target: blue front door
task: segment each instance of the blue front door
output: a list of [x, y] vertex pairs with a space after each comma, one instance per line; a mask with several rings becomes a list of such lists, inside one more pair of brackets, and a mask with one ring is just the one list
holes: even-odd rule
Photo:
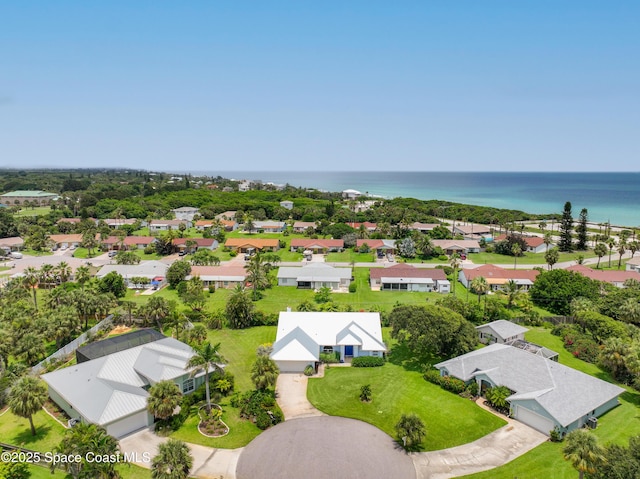
[[345, 356], [353, 356], [353, 346], [351, 345], [347, 346], [345, 346]]

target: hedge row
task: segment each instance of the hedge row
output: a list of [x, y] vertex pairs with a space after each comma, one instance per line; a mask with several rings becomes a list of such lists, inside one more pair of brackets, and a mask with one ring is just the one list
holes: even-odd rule
[[360, 357], [353, 358], [351, 362], [351, 367], [376, 367], [383, 366], [385, 362], [384, 358], [380, 357], [368, 356], [358, 356]]

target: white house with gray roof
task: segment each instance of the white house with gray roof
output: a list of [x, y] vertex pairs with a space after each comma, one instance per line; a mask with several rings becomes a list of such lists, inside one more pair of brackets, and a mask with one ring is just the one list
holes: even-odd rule
[[148, 388], [159, 381], [168, 380], [174, 381], [183, 393], [187, 394], [193, 391], [204, 382], [204, 373], [192, 376], [185, 366], [194, 354], [191, 347], [173, 338], [165, 338], [156, 341], [115, 353], [42, 375], [42, 379], [47, 383], [50, 398], [72, 418], [103, 426], [111, 436], [118, 438], [153, 424], [153, 416], [146, 411]]
[[127, 287], [137, 287], [137, 285], [130, 280], [133, 278], [137, 278], [141, 277], [148, 278], [152, 284], [162, 286], [166, 280], [166, 275], [169, 265], [159, 261], [151, 260], [153, 261], [143, 261], [136, 265], [123, 265], [111, 264], [103, 266], [96, 275], [99, 280], [111, 272], [115, 272], [121, 275], [124, 279]]
[[315, 365], [319, 360], [320, 353], [338, 353], [341, 360], [347, 361], [351, 358], [362, 356], [382, 356], [386, 349], [382, 336], [379, 313], [355, 312], [280, 312], [276, 338], [271, 356], [282, 372], [302, 372], [309, 365]]
[[325, 263], [312, 263], [314, 262], [298, 267], [280, 267], [277, 276], [279, 286], [294, 286], [300, 289], [319, 289], [322, 287], [328, 287], [334, 290], [346, 289], [349, 285], [352, 275], [352, 268], [337, 268]]
[[623, 393], [624, 389], [538, 355], [532, 354], [522, 349], [503, 344], [493, 344], [486, 347], [434, 365], [443, 376], [453, 376], [467, 383], [477, 382], [481, 393], [490, 387], [505, 386], [513, 392], [507, 399], [509, 403], [512, 417], [546, 434], [555, 429], [563, 434], [591, 423], [598, 417], [618, 405], [618, 396]]
[[524, 340], [524, 335], [528, 330], [528, 329], [510, 321], [504, 320], [497, 320], [486, 324], [478, 326], [475, 328], [478, 332], [480, 342], [487, 344], [498, 343], [503, 344], [517, 339]]

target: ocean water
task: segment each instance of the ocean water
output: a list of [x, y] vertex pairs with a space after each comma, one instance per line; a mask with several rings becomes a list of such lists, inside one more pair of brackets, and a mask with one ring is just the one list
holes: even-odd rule
[[600, 222], [610, 221], [613, 225], [640, 226], [640, 173], [601, 173], [509, 172], [505, 173], [491, 172], [297, 172], [257, 171], [243, 172], [222, 171], [196, 173], [239, 179], [258, 180], [301, 187], [310, 187], [330, 191], [341, 191], [349, 188], [384, 197], [411, 197], [424, 200], [435, 199], [478, 205], [521, 210], [531, 213], [560, 213], [566, 201], [570, 201], [576, 218], [582, 208], [588, 208], [589, 221]]

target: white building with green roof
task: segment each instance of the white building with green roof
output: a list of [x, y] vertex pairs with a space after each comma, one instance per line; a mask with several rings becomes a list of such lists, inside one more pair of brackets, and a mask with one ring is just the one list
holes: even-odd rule
[[58, 194], [38, 190], [18, 190], [16, 191], [10, 192], [0, 195], [0, 203], [10, 206], [17, 205], [23, 205], [26, 203], [34, 203], [40, 206], [48, 205], [54, 200], [58, 199]]

